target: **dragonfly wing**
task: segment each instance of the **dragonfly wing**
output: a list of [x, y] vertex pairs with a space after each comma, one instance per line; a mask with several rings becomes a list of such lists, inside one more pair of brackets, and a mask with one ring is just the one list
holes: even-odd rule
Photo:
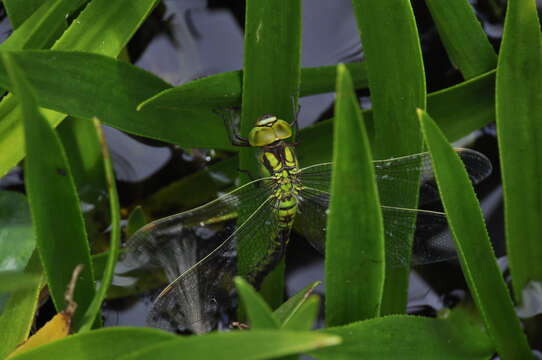
[[[417, 265], [437, 262], [455, 258], [456, 254], [453, 240], [448, 230], [446, 218], [443, 213], [420, 210], [396, 208], [381, 206], [386, 240], [386, 261], [396, 267], [408, 267], [408, 254], [412, 253], [411, 264]], [[299, 207], [299, 214], [296, 219], [298, 227], [312, 246], [323, 253], [325, 248], [325, 233], [327, 210], [329, 203], [329, 193], [306, 186], [301, 193], [302, 200]], [[411, 249], [410, 240], [414, 234]]]
[[327, 191], [323, 191], [307, 186], [306, 185], [300, 194], [300, 199], [298, 207], [298, 213], [295, 219], [294, 228], [303, 235], [312, 246], [318, 251], [323, 254], [325, 249], [325, 236], [327, 220], [327, 216], [326, 212], [329, 204], [329, 194]]
[[[386, 240], [386, 261], [395, 267], [405, 267], [409, 265], [408, 255], [411, 254], [410, 264], [415, 265], [419, 265], [444, 261], [455, 258], [457, 255], [453, 239], [449, 231], [446, 217], [444, 213], [422, 210], [397, 208], [381, 206], [384, 223]], [[414, 236], [411, 248], [409, 238], [414, 232]]]
[[129, 239], [124, 262], [133, 267], [151, 266], [161, 268], [171, 283], [161, 294], [155, 302], [148, 319], [151, 325], [170, 330], [188, 330], [199, 333], [215, 328], [218, 324], [222, 313], [234, 306], [233, 287], [232, 279], [236, 271], [236, 242], [242, 242], [250, 232], [263, 227], [269, 211], [271, 189], [262, 178], [235, 190], [201, 207], [152, 222], [143, 227]]
[[[404, 196], [413, 190], [419, 186], [420, 191], [419, 204], [424, 205], [439, 199], [439, 194], [434, 173], [430, 154], [426, 152], [407, 156], [373, 162], [379, 191], [381, 205], [403, 207], [410, 204], [405, 202], [410, 200]], [[462, 161], [472, 183], [477, 184], [489, 176], [492, 171], [492, 166], [490, 161], [482, 154], [474, 150], [457, 148], [456, 147], [455, 151]]]
[[[405, 207], [405, 202], [410, 200], [404, 196], [414, 188], [420, 187], [420, 198], [419, 202], [422, 206], [438, 199], [439, 195], [432, 166], [430, 154], [425, 152], [407, 156], [373, 162], [380, 200], [383, 206]], [[474, 150], [457, 148], [456, 152], [463, 162], [471, 181], [475, 184], [486, 178], [492, 171], [491, 162], [482, 154]], [[300, 176], [302, 183], [313, 188], [329, 192], [329, 188], [331, 180], [332, 163], [325, 163], [311, 166], [301, 169]]]

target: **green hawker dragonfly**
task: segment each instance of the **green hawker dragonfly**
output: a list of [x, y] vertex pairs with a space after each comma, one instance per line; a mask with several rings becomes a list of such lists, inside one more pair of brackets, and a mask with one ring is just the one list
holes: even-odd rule
[[[257, 265], [243, 275], [256, 286], [283, 256], [294, 220], [311, 245], [323, 253], [332, 164], [325, 163], [299, 168], [292, 143], [286, 142], [292, 135], [291, 124], [274, 116], [267, 115], [260, 118], [246, 140], [233, 130], [230, 135], [234, 144], [260, 148], [259, 160], [263, 177], [248, 183], [200, 207], [151, 222], [134, 234], [128, 243], [127, 261], [138, 266], [154, 266], [162, 268], [170, 283], [158, 296], [148, 317], [149, 325], [173, 331], [190, 331], [198, 333], [210, 331], [223, 322], [219, 319], [233, 307], [235, 300], [233, 278], [237, 270], [237, 246], [256, 250], [250, 262]], [[410, 239], [414, 233], [412, 249], [412, 264], [425, 264], [452, 258], [453, 241], [446, 230], [446, 219], [443, 213], [401, 207], [396, 195], [412, 187], [414, 183], [421, 188], [420, 203], [438, 198], [438, 192], [434, 181], [429, 153], [420, 153], [408, 156], [374, 162], [387, 239], [386, 261], [396, 266], [408, 266], [403, 254], [410, 249]], [[485, 156], [475, 151], [457, 148], [457, 152], [463, 161], [473, 183], [481, 181], [491, 173], [491, 164]]]

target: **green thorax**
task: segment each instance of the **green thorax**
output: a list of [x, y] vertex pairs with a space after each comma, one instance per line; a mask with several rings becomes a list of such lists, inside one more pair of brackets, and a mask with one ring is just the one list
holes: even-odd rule
[[250, 132], [248, 140], [251, 146], [259, 147], [261, 151], [259, 158], [262, 174], [266, 177], [272, 177], [271, 181], [274, 191], [273, 195], [277, 200], [279, 225], [284, 228], [291, 228], [297, 210], [299, 193], [302, 188], [298, 179], [299, 169], [293, 146], [285, 141], [292, 136], [292, 130], [290, 124], [274, 116], [266, 115], [258, 120], [255, 126]]

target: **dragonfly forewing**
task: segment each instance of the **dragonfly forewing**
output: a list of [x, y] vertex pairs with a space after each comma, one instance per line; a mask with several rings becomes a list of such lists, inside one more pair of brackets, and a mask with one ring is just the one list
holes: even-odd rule
[[[447, 229], [447, 221], [444, 213], [412, 209], [406, 209], [381, 206], [384, 225], [384, 231], [386, 239], [386, 262], [395, 267], [403, 267], [432, 263], [452, 259], [456, 257], [454, 242]], [[327, 213], [330, 197], [329, 193], [311, 188], [307, 188], [301, 193], [302, 198], [295, 228], [300, 230], [310, 244], [322, 254], [325, 249], [325, 240]], [[412, 257], [410, 263], [408, 259], [412, 252]], [[412, 245], [410, 240], [413, 236]]]
[[[438, 212], [404, 208], [405, 199], [402, 194], [413, 189], [420, 189], [420, 200], [422, 204], [436, 200], [439, 196], [429, 153], [420, 153], [408, 156], [374, 162], [375, 173], [381, 204], [386, 242], [386, 261], [396, 267], [425, 264], [448, 260], [456, 257], [455, 246], [447, 225], [445, 214]], [[300, 196], [299, 214], [296, 220], [296, 229], [300, 229], [310, 244], [322, 253], [325, 248], [325, 231], [330, 195], [330, 187], [332, 167], [331, 163], [310, 166], [300, 170], [300, 180], [304, 188]], [[464, 164], [472, 182], [477, 183], [486, 178], [492, 171], [491, 163], [486, 157], [476, 151], [465, 149], [454, 149]]]
[[[373, 162], [380, 201], [382, 205], [404, 207], [405, 195], [413, 189], [419, 188], [419, 205], [425, 205], [438, 199], [439, 195], [431, 160], [430, 153], [425, 152], [407, 156], [375, 161]], [[473, 184], [477, 184], [486, 178], [492, 171], [491, 162], [482, 154], [474, 150], [458, 148], [454, 150], [462, 161]], [[328, 192], [331, 180], [332, 163], [325, 163], [307, 167], [301, 170], [301, 180], [304, 185]]]
[[156, 300], [148, 318], [150, 325], [172, 331], [183, 331], [187, 330], [197, 333], [209, 331], [217, 327], [221, 320], [235, 305], [233, 277], [236, 273], [236, 248], [238, 243], [247, 242], [260, 232], [273, 230], [277, 223], [269, 218], [273, 213], [271, 191], [265, 179], [259, 179], [220, 197], [214, 201], [196, 209], [158, 220], [147, 225], [134, 234], [127, 244], [127, 253], [123, 261], [131, 267], [156, 267], [161, 269], [170, 283], [161, 293]]

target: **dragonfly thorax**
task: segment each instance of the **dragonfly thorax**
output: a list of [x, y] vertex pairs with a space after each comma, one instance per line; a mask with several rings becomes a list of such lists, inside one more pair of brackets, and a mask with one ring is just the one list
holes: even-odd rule
[[290, 228], [292, 224], [297, 211], [299, 194], [302, 189], [302, 186], [298, 178], [299, 174], [298, 162], [292, 146], [282, 141], [278, 141], [272, 146], [264, 146], [260, 155], [260, 161], [264, 176], [271, 178], [270, 182], [273, 187], [273, 195], [276, 200], [275, 202], [278, 212], [279, 225], [284, 228]]

